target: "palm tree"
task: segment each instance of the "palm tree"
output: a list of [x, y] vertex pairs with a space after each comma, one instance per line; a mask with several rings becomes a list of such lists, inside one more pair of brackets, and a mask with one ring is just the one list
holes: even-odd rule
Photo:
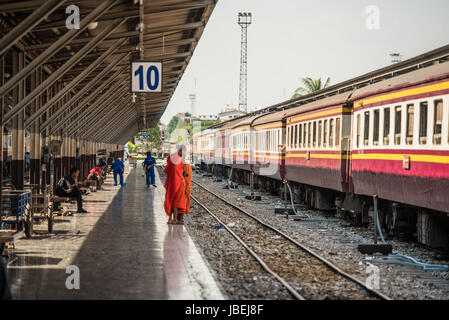
[[313, 80], [312, 78], [308, 77], [307, 78], [303, 78], [301, 79], [303, 83], [304, 87], [300, 87], [295, 90], [292, 99], [297, 98], [303, 95], [312, 93], [323, 89], [329, 86], [330, 82], [330, 78], [328, 77], [324, 83], [324, 86], [321, 78], [316, 79], [318, 80]]

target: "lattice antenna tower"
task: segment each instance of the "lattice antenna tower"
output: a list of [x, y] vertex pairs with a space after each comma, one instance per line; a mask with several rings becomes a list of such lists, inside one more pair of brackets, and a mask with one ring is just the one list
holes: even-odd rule
[[238, 23], [241, 28], [241, 48], [240, 71], [240, 78], [239, 97], [239, 101], [238, 110], [240, 116], [240, 110], [244, 110], [247, 114], [247, 30], [252, 21], [252, 14], [249, 12], [238, 12]]

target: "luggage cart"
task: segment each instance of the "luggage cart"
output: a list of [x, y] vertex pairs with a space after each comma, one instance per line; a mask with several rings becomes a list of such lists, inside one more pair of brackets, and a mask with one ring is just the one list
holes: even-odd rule
[[33, 214], [31, 208], [31, 190], [6, 190], [2, 190], [2, 205], [0, 217], [0, 230], [13, 230], [20, 231], [24, 230], [27, 238], [31, 238], [33, 230]]

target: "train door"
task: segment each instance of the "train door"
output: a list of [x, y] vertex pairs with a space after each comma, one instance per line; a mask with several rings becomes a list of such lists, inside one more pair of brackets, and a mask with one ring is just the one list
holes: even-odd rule
[[[341, 161], [342, 183], [342, 188], [344, 192], [349, 192], [353, 191], [352, 180], [352, 166], [351, 161], [352, 139], [354, 128], [353, 110], [353, 106], [352, 102], [347, 104], [343, 105], [343, 108], [341, 124]], [[338, 126], [338, 124], [335, 125]]]
[[287, 119], [284, 117], [282, 121], [281, 129], [279, 130], [280, 136], [280, 145], [279, 149], [280, 163], [280, 177], [283, 181], [286, 177], [286, 160], [287, 140], [287, 130], [286, 123]]

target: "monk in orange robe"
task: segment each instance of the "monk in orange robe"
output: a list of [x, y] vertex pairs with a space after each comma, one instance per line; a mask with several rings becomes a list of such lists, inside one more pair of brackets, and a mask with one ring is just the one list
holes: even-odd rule
[[184, 224], [184, 215], [190, 213], [190, 200], [191, 190], [192, 172], [192, 168], [190, 164], [184, 162], [183, 167], [183, 173], [185, 184], [185, 209], [180, 209], [178, 212], [177, 224]]
[[183, 148], [178, 146], [178, 152], [170, 155], [167, 159], [167, 165], [163, 172], [167, 175], [165, 183], [166, 195], [165, 194], [164, 208], [166, 213], [169, 217], [168, 223], [173, 224], [177, 223], [177, 217], [180, 210], [185, 210], [186, 203], [185, 194], [185, 180], [183, 174], [183, 165], [182, 158]]

